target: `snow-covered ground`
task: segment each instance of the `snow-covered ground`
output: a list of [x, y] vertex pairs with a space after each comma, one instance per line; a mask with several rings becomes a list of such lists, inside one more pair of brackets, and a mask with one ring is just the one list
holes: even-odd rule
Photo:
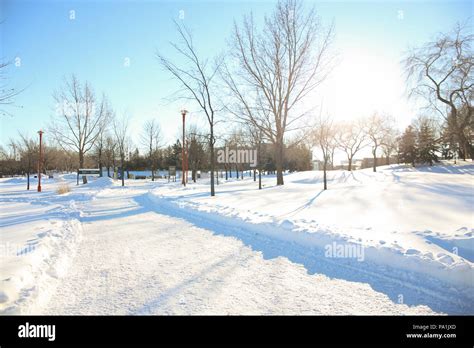
[[[210, 198], [208, 183], [189, 184], [184, 190], [177, 182], [128, 180], [125, 188], [109, 179], [98, 179], [87, 185], [75, 187], [75, 175], [45, 181], [42, 193], [25, 191], [25, 179], [0, 179], [0, 235], [2, 248], [0, 270], [0, 311], [4, 313], [61, 314], [430, 314], [435, 313], [474, 314], [474, 164], [466, 163], [459, 165], [443, 165], [413, 169], [400, 166], [379, 167], [376, 174], [369, 169], [354, 172], [340, 171], [329, 172], [329, 190], [321, 191], [322, 172], [287, 173], [284, 186], [276, 187], [274, 177], [263, 177], [264, 187], [261, 191], [252, 179], [220, 181], [216, 197]], [[61, 195], [56, 193], [57, 186], [68, 182], [73, 192]]]

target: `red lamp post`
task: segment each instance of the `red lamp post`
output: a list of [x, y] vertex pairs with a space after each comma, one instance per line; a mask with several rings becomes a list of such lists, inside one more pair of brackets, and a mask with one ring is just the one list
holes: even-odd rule
[[183, 109], [181, 111], [183, 126], [183, 133], [182, 152], [182, 183], [185, 187], [186, 186], [187, 178], [187, 156], [185, 148], [185, 142], [186, 144], [185, 135], [185, 117], [188, 112], [187, 110]]
[[38, 186], [37, 191], [40, 192], [42, 191], [41, 186], [41, 166], [43, 161], [42, 142], [42, 136], [44, 132], [41, 129], [39, 132], [38, 130], [39, 138], [39, 152], [38, 171]]

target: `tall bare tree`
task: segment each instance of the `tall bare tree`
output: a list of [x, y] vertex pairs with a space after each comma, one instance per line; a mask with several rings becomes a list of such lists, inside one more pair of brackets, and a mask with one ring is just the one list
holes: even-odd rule
[[196, 102], [201, 110], [206, 116], [209, 126], [210, 175], [211, 191], [211, 196], [215, 196], [214, 178], [215, 164], [214, 147], [216, 140], [214, 132], [214, 128], [216, 121], [216, 108], [214, 84], [213, 80], [219, 68], [220, 62], [212, 65], [208, 59], [204, 59], [199, 56], [193, 42], [193, 38], [191, 32], [185, 27], [175, 22], [178, 33], [181, 40], [180, 44], [171, 43], [171, 45], [176, 51], [185, 61], [184, 66], [178, 66], [171, 60], [158, 52], [157, 57], [160, 63], [181, 85], [182, 89], [177, 97], [187, 100], [192, 100]]
[[436, 40], [419, 47], [412, 49], [404, 60], [407, 78], [412, 84], [410, 95], [424, 98], [445, 120], [459, 145], [459, 151], [464, 159], [468, 155], [474, 159], [474, 147], [472, 134], [474, 133], [474, 108], [472, 104], [474, 97], [474, 76], [473, 72], [474, 58], [472, 47], [474, 36], [470, 30], [470, 25], [457, 24], [452, 32], [440, 34]]
[[232, 69], [225, 65], [221, 70], [223, 79], [233, 95], [235, 102], [230, 104], [228, 109], [237, 118], [258, 127], [274, 146], [277, 175], [277, 185], [284, 185], [283, 174], [285, 135], [289, 131], [300, 128], [299, 122], [310, 110], [303, 110], [301, 103], [326, 77], [333, 59], [329, 54], [329, 49], [332, 38], [333, 27], [324, 28], [314, 9], [305, 9], [300, 1], [292, 0], [279, 1], [273, 14], [266, 18], [262, 30], [258, 33], [252, 15], [245, 17], [241, 26], [234, 24], [231, 53], [235, 60], [232, 65], [238, 68]]
[[367, 139], [363, 124], [360, 120], [353, 120], [353, 121], [340, 124], [336, 133], [335, 138], [336, 143], [338, 148], [346, 154], [348, 162], [348, 171], [352, 171], [352, 163], [355, 155], [363, 148], [367, 145]]
[[320, 149], [322, 153], [323, 161], [323, 186], [324, 190], [327, 190], [327, 174], [328, 164], [332, 161], [331, 157], [335, 147], [338, 146], [335, 139], [336, 131], [333, 120], [330, 116], [325, 116], [320, 115], [316, 123], [313, 135], [313, 141], [314, 145]]
[[158, 123], [154, 120], [150, 120], [145, 123], [141, 136], [141, 140], [143, 144], [147, 147], [148, 155], [148, 160], [152, 175], [152, 181], [156, 180], [155, 179], [155, 172], [157, 164], [158, 156], [158, 152], [160, 145], [161, 129]]
[[[65, 150], [72, 150], [78, 153], [80, 169], [84, 166], [85, 155], [90, 151], [102, 133], [112, 113], [104, 96], [99, 103], [92, 89], [88, 83], [81, 84], [73, 74], [69, 80], [65, 80], [64, 85], [60, 90], [54, 93], [53, 97], [56, 103], [56, 115], [50, 128], [50, 131], [57, 143]], [[87, 177], [83, 175], [83, 183], [87, 184]]]
[[129, 118], [126, 116], [124, 116], [120, 119], [114, 118], [113, 129], [115, 137], [115, 141], [118, 154], [120, 158], [121, 164], [121, 176], [122, 186], [125, 186], [124, 178], [125, 176], [125, 170], [126, 158], [128, 157], [129, 145], [128, 136]]

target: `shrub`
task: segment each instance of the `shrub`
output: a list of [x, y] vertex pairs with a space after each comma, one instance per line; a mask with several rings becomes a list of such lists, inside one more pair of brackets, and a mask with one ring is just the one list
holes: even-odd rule
[[70, 192], [71, 190], [68, 184], [60, 184], [59, 187], [58, 187], [56, 192], [61, 195], [62, 194], [64, 194]]

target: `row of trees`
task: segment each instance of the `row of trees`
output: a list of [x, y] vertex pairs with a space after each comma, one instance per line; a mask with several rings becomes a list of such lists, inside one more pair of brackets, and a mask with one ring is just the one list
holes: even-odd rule
[[[374, 161], [372, 170], [376, 171], [377, 156], [381, 151], [387, 158], [400, 149], [400, 138], [394, 125], [394, 119], [377, 112], [361, 122], [336, 123], [331, 116], [319, 116], [314, 122], [314, 110], [306, 108], [304, 100], [313, 95], [331, 70], [334, 63], [331, 47], [333, 36], [333, 25], [324, 26], [313, 8], [306, 8], [298, 0], [283, 0], [278, 2], [273, 12], [258, 26], [252, 15], [245, 16], [240, 23], [235, 22], [227, 51], [216, 57], [204, 57], [197, 51], [192, 34], [185, 26], [176, 22], [176, 28], [181, 40], [171, 44], [180, 59], [170, 59], [160, 52], [155, 53], [160, 65], [178, 82], [180, 89], [174, 94], [174, 98], [194, 102], [207, 121], [209, 129], [203, 133], [191, 128], [187, 140], [190, 168], [194, 179], [198, 169], [208, 168], [211, 175], [211, 195], [215, 196], [216, 147], [244, 143], [259, 149], [259, 157], [266, 159], [258, 165], [275, 168], [277, 185], [284, 185], [283, 173], [285, 169], [307, 168], [310, 164], [309, 148], [315, 146], [321, 149], [324, 172], [332, 161], [336, 150], [345, 152], [351, 170], [354, 157], [365, 147], [370, 147]], [[443, 120], [442, 141], [462, 158], [474, 157], [474, 123], [472, 115], [473, 83], [472, 74], [473, 56], [471, 47], [472, 35], [466, 34], [463, 26], [458, 25], [452, 33], [444, 34], [434, 41], [410, 51], [404, 61], [412, 97], [422, 98], [427, 101], [427, 108]], [[49, 131], [65, 154], [77, 153], [78, 167], [84, 167], [88, 158], [94, 158], [100, 167], [115, 167], [117, 160], [123, 172], [126, 163], [130, 163], [131, 144], [127, 118], [118, 119], [104, 94], [98, 98], [88, 83], [81, 84], [73, 75], [54, 95], [57, 113]], [[147, 149], [145, 157], [154, 181], [156, 168], [172, 164], [180, 166], [180, 142], [162, 149], [160, 128], [156, 121], [151, 120], [144, 125], [141, 143]], [[238, 124], [243, 131], [226, 136], [217, 133], [216, 126], [220, 121]]]
[[[151, 169], [153, 181], [157, 169], [165, 169], [172, 165], [181, 170], [182, 144], [178, 139], [175, 144], [164, 147], [162, 143], [160, 126], [154, 119], [144, 123], [139, 145], [147, 150], [142, 155], [137, 147], [133, 145], [128, 132], [128, 119], [125, 117], [118, 119], [104, 95], [96, 108], [97, 98], [89, 83], [82, 84], [75, 76], [71, 76], [54, 96], [56, 103], [56, 114], [51, 125], [47, 130], [49, 138], [48, 146], [43, 146], [43, 160], [42, 167], [45, 172], [51, 170], [71, 171], [86, 167], [107, 168], [107, 175], [111, 176], [110, 169], [114, 171], [119, 166], [122, 170], [122, 181], [124, 169]], [[30, 174], [37, 171], [39, 147], [37, 138], [19, 134], [19, 140], [10, 139], [10, 151], [1, 148], [2, 175], [25, 173], [28, 177], [28, 189]], [[186, 143], [189, 163], [194, 182], [198, 170], [209, 170], [211, 165], [207, 135], [192, 125], [187, 131]], [[248, 131], [237, 129], [225, 136], [216, 138], [219, 147], [227, 146], [233, 148], [247, 147], [249, 144], [260, 145], [261, 170], [274, 171], [276, 166], [273, 147], [263, 143], [261, 137], [259, 144], [255, 143], [255, 135], [250, 133], [250, 127]], [[308, 170], [311, 165], [311, 154], [310, 149], [300, 144], [294, 144], [286, 149], [288, 153], [284, 166], [290, 170]], [[237, 164], [233, 166], [225, 164], [218, 169], [223, 169], [231, 178], [232, 170], [239, 172], [250, 169], [249, 165]], [[87, 178], [83, 176], [83, 182], [87, 183]]]

